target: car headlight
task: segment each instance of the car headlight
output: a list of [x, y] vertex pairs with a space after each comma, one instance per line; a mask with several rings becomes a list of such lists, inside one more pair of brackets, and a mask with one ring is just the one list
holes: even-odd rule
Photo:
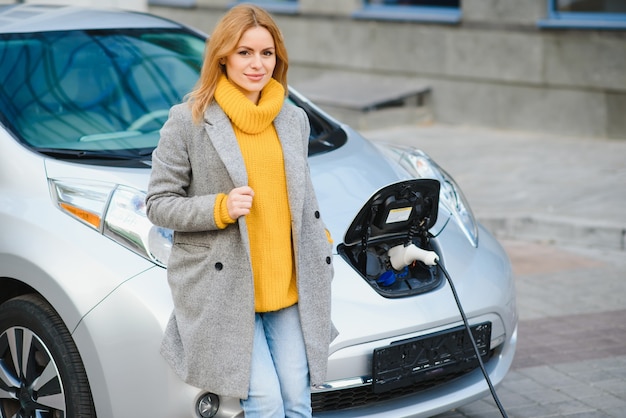
[[171, 250], [172, 240], [172, 231], [154, 225], [147, 219], [145, 203], [146, 192], [130, 187], [110, 183], [49, 179], [53, 199], [62, 211], [90, 227], [158, 265], [165, 267]]
[[413, 148], [387, 144], [383, 144], [380, 148], [386, 154], [397, 162], [412, 176], [419, 178], [427, 178], [439, 180], [441, 186], [439, 203], [445, 207], [451, 214], [463, 231], [467, 238], [475, 248], [478, 244], [478, 226], [467, 200], [463, 194], [460, 188], [451, 176], [431, 159], [428, 155], [420, 150]]

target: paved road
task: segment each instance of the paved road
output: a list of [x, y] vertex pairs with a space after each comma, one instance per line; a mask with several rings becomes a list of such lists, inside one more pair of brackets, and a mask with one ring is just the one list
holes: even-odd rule
[[[523, 133], [441, 126], [406, 126], [363, 132], [368, 138], [418, 146], [428, 153], [456, 179], [463, 188], [477, 217], [500, 239], [511, 259], [515, 273], [520, 318], [518, 351], [512, 368], [497, 392], [509, 418], [565, 417], [574, 418], [626, 417], [626, 252], [624, 242], [626, 232], [626, 141], [610, 141], [598, 139], [574, 139]], [[464, 407], [436, 416], [440, 418], [476, 417], [487, 418], [502, 416], [489, 396]]]

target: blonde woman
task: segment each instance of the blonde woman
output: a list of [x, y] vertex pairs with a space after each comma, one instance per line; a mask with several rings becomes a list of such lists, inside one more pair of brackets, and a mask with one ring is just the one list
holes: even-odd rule
[[311, 416], [310, 387], [325, 380], [329, 343], [336, 334], [330, 318], [330, 289], [333, 272], [331, 241], [321, 217], [307, 165], [309, 123], [304, 111], [286, 102], [288, 57], [282, 36], [270, 14], [255, 5], [240, 5], [231, 9], [218, 24], [207, 43], [206, 53], [199, 81], [184, 103], [173, 107], [168, 120], [162, 129], [160, 142], [153, 154], [153, 168], [147, 195], [147, 215], [153, 223], [174, 230], [174, 243], [168, 265], [168, 278], [175, 307], [166, 330], [161, 351], [178, 375], [188, 383], [221, 395], [240, 398], [246, 417]]

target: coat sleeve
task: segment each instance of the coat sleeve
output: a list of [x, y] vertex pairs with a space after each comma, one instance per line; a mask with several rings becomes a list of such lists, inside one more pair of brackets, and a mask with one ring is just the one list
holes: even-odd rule
[[[313, 186], [310, 177], [310, 170], [308, 164], [308, 149], [310, 138], [310, 133], [311, 129], [310, 126], [310, 122], [307, 115], [305, 111], [297, 107], [301, 116], [299, 119], [301, 123], [301, 129], [303, 141], [304, 156], [307, 163], [307, 169], [309, 172], [307, 175], [310, 186], [313, 191]], [[334, 242], [331, 235], [330, 231], [325, 227], [326, 238], [331, 246]]]
[[311, 132], [310, 122], [306, 113], [303, 109], [297, 108], [301, 116], [299, 119], [301, 124], [301, 129], [303, 141], [304, 156], [307, 162], [308, 160], [308, 150], [310, 138], [310, 130]]
[[177, 231], [186, 232], [194, 232], [218, 229], [215, 222], [214, 213], [214, 207], [217, 195], [213, 194], [193, 196], [189, 194], [193, 172], [189, 153], [190, 143], [196, 135], [201, 135], [202, 127], [193, 124], [189, 111], [185, 104], [172, 107], [169, 118], [161, 130], [159, 143], [152, 155], [152, 170], [148, 187], [146, 202], [147, 216], [154, 224]]

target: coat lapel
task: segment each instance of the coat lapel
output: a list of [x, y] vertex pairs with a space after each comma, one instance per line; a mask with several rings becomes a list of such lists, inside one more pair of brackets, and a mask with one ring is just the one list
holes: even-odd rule
[[302, 213], [304, 202], [306, 186], [306, 169], [307, 171], [306, 158], [307, 152], [303, 149], [304, 143], [301, 137], [299, 121], [293, 116], [296, 112], [286, 112], [283, 108], [274, 122], [277, 133], [282, 146], [287, 182], [288, 195], [292, 217], [296, 227], [299, 231], [302, 220]]
[[232, 180], [235, 187], [239, 187], [248, 185], [248, 179], [244, 161], [235, 135], [230, 120], [223, 111], [217, 104], [214, 103], [209, 106], [205, 112], [205, 128], [210, 140], [227, 170]]

